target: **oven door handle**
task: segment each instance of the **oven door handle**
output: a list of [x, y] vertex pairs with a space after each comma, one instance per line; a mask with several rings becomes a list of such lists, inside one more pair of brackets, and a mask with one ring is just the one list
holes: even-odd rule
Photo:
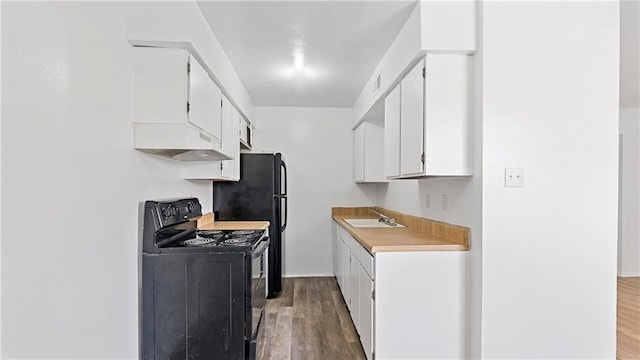
[[268, 237], [264, 237], [256, 247], [256, 249], [252, 252], [251, 257], [253, 259], [262, 256], [267, 249], [270, 241]]

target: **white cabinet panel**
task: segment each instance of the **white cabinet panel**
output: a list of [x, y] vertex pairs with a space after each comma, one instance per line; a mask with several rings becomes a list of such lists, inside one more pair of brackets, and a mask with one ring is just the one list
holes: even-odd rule
[[466, 351], [468, 344], [467, 330], [469, 325], [467, 316], [469, 294], [465, 283], [468, 253], [455, 251], [449, 252], [382, 252], [376, 254], [374, 342], [376, 359], [460, 359], [467, 358]]
[[[369, 182], [387, 182], [384, 173], [384, 163], [382, 160], [384, 156], [384, 128], [381, 124], [369, 122], [363, 122], [353, 131], [354, 139], [354, 150], [353, 154], [354, 164], [354, 180], [356, 183]], [[378, 122], [382, 122], [381, 118]]]
[[372, 360], [373, 344], [373, 340], [374, 336], [373, 331], [373, 315], [374, 301], [373, 296], [374, 282], [363, 269], [365, 268], [360, 268], [359, 279], [359, 294], [360, 298], [359, 313], [359, 333], [363, 349], [368, 360]]
[[221, 161], [221, 178], [228, 180], [239, 180], [240, 176], [240, 158], [239, 129], [238, 130], [239, 124], [237, 120], [239, 116], [238, 112], [233, 106], [227, 98], [223, 96], [222, 99], [222, 143], [224, 151], [234, 158], [233, 160]]
[[186, 102], [188, 98], [188, 82], [187, 69], [189, 58], [188, 51], [181, 49], [144, 48], [135, 48], [134, 54], [135, 62], [134, 72], [135, 76], [134, 93], [134, 118], [136, 123], [184, 123], [187, 115], [186, 108]]
[[472, 124], [470, 120], [472, 111], [473, 95], [471, 84], [473, 63], [471, 56], [456, 54], [429, 54], [426, 59], [425, 104], [425, 153], [426, 157], [425, 168], [425, 173], [433, 175], [472, 175]]
[[424, 62], [419, 62], [401, 82], [401, 104], [400, 159], [400, 163], [401, 175], [408, 175], [419, 174], [423, 172], [423, 167], [422, 156], [423, 152], [424, 116], [423, 108], [424, 102], [424, 80], [423, 75]]
[[341, 287], [344, 299], [349, 307], [350, 300], [349, 302], [350, 286], [350, 253], [349, 249], [343, 241], [340, 241], [340, 247], [341, 251], [340, 258], [340, 270], [342, 282]]
[[338, 277], [338, 234], [337, 230], [338, 226], [336, 222], [332, 222], [332, 267], [334, 275], [334, 276]]
[[401, 92], [401, 86], [397, 85], [394, 89], [385, 99], [384, 122], [384, 142], [385, 176], [390, 177], [400, 176], [400, 122], [401, 110], [400, 106]]
[[189, 64], [190, 65], [189, 80], [189, 102], [188, 121], [197, 127], [203, 130], [213, 137], [220, 140], [221, 136], [221, 92], [198, 61], [191, 57]]
[[353, 174], [355, 182], [360, 182], [364, 181], [365, 175], [365, 155], [364, 151], [365, 141], [365, 124], [361, 124], [360, 126], [353, 131], [353, 135], [354, 149], [353, 153], [354, 165], [354, 174]]
[[359, 286], [360, 278], [361, 266], [353, 254], [350, 254], [350, 270], [349, 274], [350, 278], [349, 293], [349, 308], [353, 322], [358, 333], [360, 333], [360, 284]]
[[472, 57], [464, 54], [427, 54], [426, 58], [419, 61], [385, 100], [385, 173], [388, 178], [409, 178], [427, 176], [467, 176], [472, 174], [472, 128], [471, 124], [472, 108]]

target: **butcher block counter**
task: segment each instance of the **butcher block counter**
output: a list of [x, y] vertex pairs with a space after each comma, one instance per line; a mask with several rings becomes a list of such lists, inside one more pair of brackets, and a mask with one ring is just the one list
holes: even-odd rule
[[[377, 207], [360, 207], [356, 208], [332, 208], [332, 219], [348, 232], [365, 248], [371, 253], [384, 252], [431, 251], [469, 251], [469, 228], [408, 215]], [[405, 227], [374, 228], [354, 227], [347, 223], [344, 219], [377, 219], [378, 217], [369, 213], [369, 208], [395, 219], [397, 223], [407, 226]]]
[[263, 230], [268, 229], [270, 225], [270, 221], [224, 221], [214, 220], [214, 213], [209, 213], [204, 215], [197, 220], [197, 224], [198, 230]]

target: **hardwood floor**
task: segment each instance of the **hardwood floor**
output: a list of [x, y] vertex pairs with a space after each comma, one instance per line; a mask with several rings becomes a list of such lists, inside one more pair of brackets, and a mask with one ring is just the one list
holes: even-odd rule
[[617, 305], [617, 359], [634, 360], [640, 359], [640, 277], [619, 277], [617, 284], [617, 292], [618, 296]]
[[262, 352], [257, 355], [257, 360], [305, 360], [336, 359], [347, 360], [352, 359], [365, 360], [365, 356], [359, 341], [358, 336], [338, 287], [336, 280], [332, 277], [318, 277], [316, 278], [285, 278], [282, 292], [278, 298], [268, 300], [265, 310], [263, 340]]
[[[345, 360], [354, 359], [361, 360], [365, 359], [357, 334], [334, 277], [322, 277], [320, 278], [284, 278], [283, 290], [278, 298], [268, 300], [265, 311], [262, 353], [258, 354], [258, 360], [304, 360], [337, 359]], [[626, 360], [640, 360], [640, 277], [618, 278], [617, 329], [617, 359]]]

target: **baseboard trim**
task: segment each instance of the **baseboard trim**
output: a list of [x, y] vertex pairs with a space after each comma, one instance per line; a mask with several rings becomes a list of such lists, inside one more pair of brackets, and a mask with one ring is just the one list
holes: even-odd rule
[[618, 277], [640, 277], [640, 273], [634, 273], [622, 272], [617, 274]]
[[335, 275], [331, 273], [327, 273], [325, 274], [287, 274], [282, 276], [285, 278], [296, 278], [315, 277], [335, 277]]

